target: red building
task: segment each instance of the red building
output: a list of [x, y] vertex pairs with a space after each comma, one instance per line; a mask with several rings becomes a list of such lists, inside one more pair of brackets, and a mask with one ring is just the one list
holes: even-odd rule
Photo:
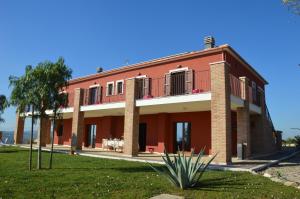
[[[276, 151], [279, 136], [275, 131], [265, 103], [265, 86], [268, 82], [236, 52], [228, 45], [215, 46], [213, 37], [206, 37], [204, 50], [183, 53], [122, 67], [107, 71], [99, 71], [95, 74], [71, 80], [65, 91], [69, 97], [69, 106], [63, 109], [63, 120], [59, 123], [55, 135], [55, 144], [64, 145], [73, 145], [80, 149], [84, 147], [104, 147], [104, 142], [110, 139], [116, 139], [124, 140], [123, 153], [134, 156], [140, 151], [155, 152], [163, 153], [164, 149], [172, 153], [181, 150], [189, 152], [192, 148], [197, 152], [205, 146], [207, 155], [218, 152], [216, 162], [229, 163], [232, 156], [237, 156], [237, 144], [244, 144], [246, 157], [264, 153], [270, 153]], [[19, 130], [17, 126], [16, 133], [17, 138]]]

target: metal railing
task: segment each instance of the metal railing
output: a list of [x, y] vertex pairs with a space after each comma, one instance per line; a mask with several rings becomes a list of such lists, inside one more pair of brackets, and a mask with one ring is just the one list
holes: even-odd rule
[[138, 98], [143, 99], [152, 98], [156, 98], [168, 96], [182, 95], [196, 93], [201, 93], [210, 91], [210, 73], [209, 69], [204, 71], [194, 71], [192, 75], [192, 80], [190, 81], [187, 80], [188, 77], [183, 73], [178, 74], [173, 76], [171, 74], [169, 77], [149, 78], [149, 87], [146, 89], [138, 89], [137, 94]]

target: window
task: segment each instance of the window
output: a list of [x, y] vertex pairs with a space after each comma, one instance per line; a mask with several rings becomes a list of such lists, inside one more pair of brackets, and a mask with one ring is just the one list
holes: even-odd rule
[[186, 151], [190, 151], [191, 149], [191, 123], [189, 122], [176, 122], [175, 125], [175, 150]]
[[89, 94], [90, 98], [89, 101], [90, 103], [88, 104], [96, 104], [97, 98], [97, 89], [99, 88], [95, 87], [92, 87], [94, 88], [90, 88], [90, 96]]
[[118, 80], [116, 83], [117, 89], [116, 90], [116, 94], [123, 94], [123, 87], [124, 81], [122, 80]]
[[109, 96], [113, 95], [114, 91], [114, 82], [108, 82], [107, 84], [106, 95]]

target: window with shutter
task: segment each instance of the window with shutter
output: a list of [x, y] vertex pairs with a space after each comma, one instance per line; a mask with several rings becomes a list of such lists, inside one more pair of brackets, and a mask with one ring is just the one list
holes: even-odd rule
[[193, 83], [194, 85], [193, 80], [194, 78], [193, 71], [194, 70], [190, 69], [186, 71], [185, 72], [185, 93], [187, 94], [191, 94], [193, 89]]
[[89, 105], [89, 89], [85, 89], [84, 92], [84, 103], [85, 105]]
[[100, 86], [98, 87], [97, 88], [97, 93], [96, 97], [97, 97], [96, 103], [99, 103], [97, 104], [101, 103], [102, 91], [102, 87]]
[[97, 95], [98, 87], [92, 87], [94, 88], [90, 88], [89, 91], [89, 104], [96, 104], [97, 100]]
[[170, 94], [170, 83], [171, 85], [170, 78], [171, 80], [170, 76], [172, 76], [168, 73], [166, 74], [165, 74], [164, 89], [164, 94], [167, 96], [171, 95]]
[[143, 91], [144, 96], [150, 96], [150, 85], [151, 79], [149, 78], [145, 78], [142, 80], [144, 81], [143, 86], [144, 93]]

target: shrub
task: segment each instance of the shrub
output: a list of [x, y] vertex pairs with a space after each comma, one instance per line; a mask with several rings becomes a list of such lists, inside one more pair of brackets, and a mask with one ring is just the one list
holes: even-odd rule
[[297, 147], [299, 147], [300, 145], [300, 136], [298, 135], [294, 137], [294, 140]]
[[175, 160], [171, 160], [169, 155], [166, 151], [165, 149], [164, 153], [165, 157], [163, 155], [162, 158], [164, 160], [165, 166], [161, 169], [157, 168], [150, 164], [150, 165], [155, 171], [164, 176], [173, 184], [178, 187], [182, 189], [190, 188], [196, 186], [199, 181], [209, 165], [216, 156], [217, 154], [212, 157], [206, 164], [204, 162], [200, 162], [204, 154], [204, 149], [202, 149], [198, 155], [194, 163], [192, 159], [194, 155], [194, 150], [191, 151], [191, 155], [192, 156], [188, 157], [182, 152], [178, 152], [177, 157], [175, 154], [173, 158]]

